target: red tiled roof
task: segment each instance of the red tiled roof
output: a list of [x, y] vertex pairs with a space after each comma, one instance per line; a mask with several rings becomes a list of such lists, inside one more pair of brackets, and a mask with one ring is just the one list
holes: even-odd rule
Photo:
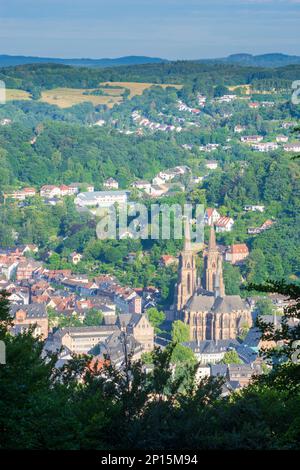
[[246, 244], [234, 244], [230, 246], [229, 251], [233, 254], [245, 253], [249, 253], [249, 252], [248, 248]]

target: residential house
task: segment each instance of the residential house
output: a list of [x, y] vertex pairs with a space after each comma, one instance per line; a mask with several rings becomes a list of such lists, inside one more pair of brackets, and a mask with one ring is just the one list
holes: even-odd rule
[[17, 281], [25, 280], [29, 280], [33, 277], [33, 273], [39, 268], [40, 268], [41, 264], [33, 260], [25, 260], [27, 261], [20, 262], [17, 267], [16, 276]]
[[85, 192], [78, 194], [74, 201], [77, 206], [85, 207], [92, 206], [96, 206], [104, 208], [109, 207], [115, 204], [126, 204], [128, 199], [128, 191], [98, 191], [94, 192]]
[[229, 364], [228, 366], [227, 373], [227, 377], [230, 382], [238, 382], [239, 387], [243, 387], [248, 385], [250, 382], [253, 376], [256, 372], [250, 364]]
[[278, 149], [278, 144], [275, 142], [263, 142], [256, 144], [252, 144], [252, 148], [254, 151], [263, 152], [267, 152], [274, 151]]
[[265, 209], [265, 206], [261, 205], [246, 205], [245, 207], [244, 205], [244, 210], [247, 212], [251, 211], [254, 212], [259, 212], [263, 213]]
[[45, 339], [48, 335], [48, 316], [47, 311], [45, 305], [37, 303], [32, 303], [28, 305], [11, 305], [10, 310], [10, 314], [13, 318], [13, 332], [19, 332], [26, 331], [30, 326], [35, 325], [34, 333], [36, 336], [40, 336]]
[[276, 141], [279, 143], [284, 143], [288, 142], [289, 138], [288, 136], [283, 135], [279, 135], [276, 137]]
[[111, 335], [104, 341], [100, 343], [98, 347], [99, 351], [98, 355], [93, 359], [96, 361], [100, 361], [100, 364], [107, 360], [112, 364], [118, 369], [122, 368], [124, 367], [129, 356], [132, 362], [140, 359], [142, 354], [144, 351], [143, 347], [133, 336], [129, 334], [125, 334], [119, 331], [116, 331]]
[[127, 287], [116, 286], [114, 296], [114, 301], [116, 305], [117, 309], [124, 313], [141, 313], [142, 309], [142, 300], [140, 296], [131, 288]]
[[162, 185], [152, 184], [150, 191], [150, 196], [153, 197], [159, 197], [165, 195], [169, 190], [169, 186], [165, 185], [166, 184]]
[[119, 183], [115, 179], [111, 177], [112, 178], [108, 178], [103, 184], [103, 187], [107, 190], [116, 189], [116, 191], [119, 187]]
[[149, 194], [151, 191], [151, 183], [147, 181], [142, 180], [138, 180], [131, 184], [132, 187], [137, 189], [142, 190]]
[[225, 254], [225, 260], [231, 263], [231, 264], [235, 264], [245, 260], [249, 255], [249, 251], [247, 245], [244, 243], [240, 244], [233, 244], [229, 246]]
[[61, 196], [61, 191], [59, 187], [52, 185], [45, 185], [41, 187], [40, 191], [40, 195], [41, 197], [45, 197], [46, 199], [50, 199]]
[[215, 160], [207, 160], [205, 163], [205, 167], [211, 170], [214, 170], [218, 168], [218, 162]]
[[133, 335], [133, 336], [138, 343], [142, 345], [144, 352], [151, 352], [154, 348], [154, 328], [150, 323], [148, 319], [147, 315], [143, 314], [144, 315], [134, 314], [131, 319], [127, 327], [128, 333]]
[[240, 133], [245, 131], [246, 130], [246, 126], [238, 125], [237, 124], [234, 128], [234, 132], [236, 133]]
[[179, 262], [177, 257], [170, 255], [162, 255], [160, 259], [159, 264], [162, 267], [167, 267], [169, 266], [178, 264], [178, 262]]
[[297, 153], [300, 152], [300, 142], [298, 143], [292, 143], [284, 145], [284, 147], [283, 147], [286, 152], [293, 152]]
[[218, 211], [214, 208], [206, 208], [204, 216], [204, 222], [205, 224], [210, 226], [215, 224], [220, 218], [221, 217]]
[[234, 220], [232, 218], [228, 217], [223, 217], [223, 216], [219, 218], [215, 224], [217, 234], [218, 233], [225, 232], [229, 232], [231, 231], [234, 224]]
[[258, 109], [260, 107], [260, 103], [258, 102], [249, 102], [249, 104], [248, 104], [251, 109]]
[[17, 200], [24, 200], [29, 197], [32, 197], [36, 195], [36, 190], [33, 188], [28, 187], [14, 191], [11, 193], [5, 193], [4, 195], [4, 199], [9, 198]]
[[73, 188], [70, 187], [66, 185], [62, 185], [58, 188], [60, 189], [60, 194], [62, 197], [66, 196], [70, 196], [74, 194], [74, 192]]
[[259, 143], [263, 140], [263, 136], [257, 135], [252, 135], [248, 136], [242, 136], [241, 138], [241, 142], [246, 143], [255, 144]]

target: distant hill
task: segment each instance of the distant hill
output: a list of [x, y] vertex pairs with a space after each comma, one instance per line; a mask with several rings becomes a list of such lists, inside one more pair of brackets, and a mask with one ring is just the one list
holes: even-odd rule
[[96, 59], [82, 58], [65, 58], [67, 59], [59, 58], [36, 57], [30, 56], [22, 56], [0, 55], [0, 67], [4, 67], [38, 63], [53, 63], [66, 65], [90, 67], [109, 67], [127, 65], [137, 65], [151, 63], [161, 63], [168, 62], [167, 60], [159, 58], [155, 58], [144, 56], [127, 56], [113, 59], [109, 58]]
[[238, 54], [234, 54], [224, 58], [210, 59], [201, 59], [196, 62], [205, 63], [222, 63], [256, 67], [272, 67], [270, 68], [281, 67], [291, 65], [300, 64], [300, 56], [294, 56], [278, 53], [274, 53], [258, 55], [254, 55], [243, 53]]
[[[99, 59], [81, 58], [54, 58], [27, 56], [0, 55], [0, 67], [6, 67], [31, 64], [43, 64], [50, 63], [74, 66], [100, 68], [104, 68], [122, 66], [128, 66], [152, 64], [168, 64], [172, 62], [169, 60], [155, 57], [141, 56], [126, 56], [118, 58], [103, 58]], [[240, 53], [221, 58], [203, 59], [183, 61], [178, 62], [191, 62], [207, 64], [221, 64], [269, 68], [274, 68], [300, 64], [300, 56], [293, 56], [285, 54], [277, 53], [254, 55], [244, 53]]]

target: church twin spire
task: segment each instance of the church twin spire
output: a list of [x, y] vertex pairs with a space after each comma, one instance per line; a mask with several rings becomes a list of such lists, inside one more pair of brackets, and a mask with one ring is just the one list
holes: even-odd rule
[[[181, 311], [188, 301], [195, 293], [198, 287], [197, 282], [197, 277], [196, 258], [192, 248], [189, 220], [185, 219], [184, 229], [185, 237], [184, 248], [180, 255], [179, 262], [179, 272], [177, 288], [177, 311]], [[219, 252], [217, 247], [214, 226], [212, 226], [210, 232], [207, 254], [205, 258], [205, 274], [204, 278], [205, 290], [213, 293], [217, 297], [224, 297], [225, 293], [223, 277], [222, 256]]]

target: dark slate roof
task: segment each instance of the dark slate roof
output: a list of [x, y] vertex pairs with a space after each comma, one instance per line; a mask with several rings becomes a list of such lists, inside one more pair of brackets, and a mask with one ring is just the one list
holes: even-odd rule
[[216, 365], [211, 365], [210, 368], [211, 372], [211, 376], [215, 377], [218, 376], [222, 377], [226, 377], [227, 371], [227, 364], [214, 364]]
[[238, 354], [238, 355], [243, 362], [247, 364], [251, 364], [257, 357], [258, 353], [253, 350], [252, 348], [245, 345], [240, 345], [242, 346], [238, 346], [235, 348]]
[[72, 327], [67, 327], [60, 330], [62, 335], [66, 333], [75, 334], [79, 334], [77, 335], [89, 333], [100, 334], [104, 334], [106, 333], [111, 334], [116, 331], [120, 331], [119, 330], [118, 326], [114, 325], [100, 325], [98, 326], [94, 326]]
[[[108, 337], [105, 341], [99, 344], [97, 349], [99, 350], [99, 356], [103, 358], [107, 355], [113, 363], [121, 363], [125, 360], [124, 343], [124, 337], [120, 336], [120, 332], [115, 332]], [[142, 349], [142, 345], [138, 342], [135, 339], [132, 335], [126, 335], [127, 350], [129, 355]]]
[[250, 328], [244, 340], [243, 344], [249, 347], [254, 348], [258, 347], [259, 342], [262, 335], [261, 331], [256, 327], [252, 327], [254, 328]]
[[230, 313], [234, 311], [241, 310], [249, 309], [248, 305], [247, 304], [239, 295], [231, 295], [227, 296], [227, 295], [223, 297], [217, 297], [212, 308], [212, 311], [216, 313]]
[[33, 304], [25, 305], [12, 305], [10, 308], [10, 313], [12, 317], [15, 317], [16, 313], [21, 310], [25, 311], [26, 313], [26, 317], [29, 318], [47, 318], [48, 316], [47, 312], [46, 307], [44, 304], [36, 303], [31, 303]]
[[132, 317], [132, 316], [131, 312], [130, 314], [119, 314], [116, 322], [120, 327], [124, 327], [126, 328], [130, 322]]
[[253, 369], [250, 364], [229, 364], [228, 366], [228, 370], [230, 377], [232, 373], [233, 374], [237, 374], [241, 376], [253, 375]]
[[188, 347], [193, 350], [194, 353], [202, 354], [206, 354], [213, 353], [211, 354], [222, 352], [222, 351], [226, 352], [229, 348], [233, 348], [236, 344], [238, 344], [236, 340], [230, 340], [219, 340], [218, 341], [212, 340], [194, 341], [181, 343], [185, 346]]
[[213, 295], [209, 295], [195, 294], [188, 302], [186, 308], [190, 311], [194, 312], [203, 311], [210, 311], [214, 303], [214, 297]]

